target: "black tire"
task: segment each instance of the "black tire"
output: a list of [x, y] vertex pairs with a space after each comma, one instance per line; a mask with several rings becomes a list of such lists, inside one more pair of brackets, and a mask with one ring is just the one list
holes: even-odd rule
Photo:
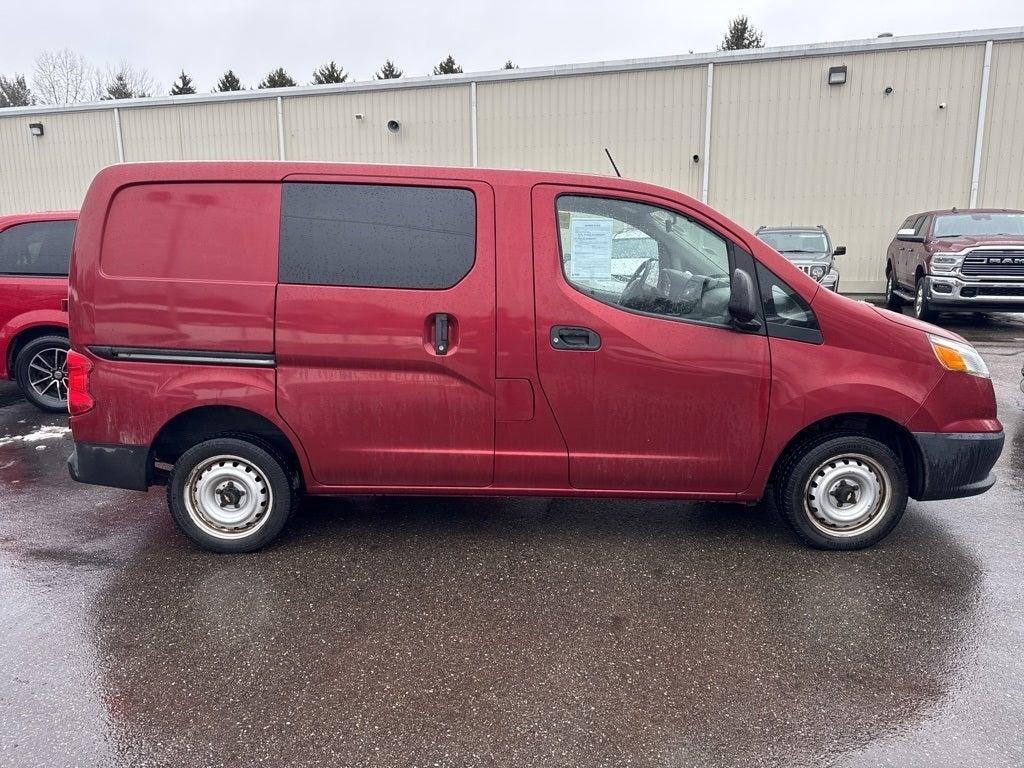
[[885, 297], [885, 306], [889, 309], [899, 311], [903, 304], [903, 301], [896, 293], [897, 286], [895, 278], [894, 270], [890, 268], [887, 272], [887, 277]]
[[916, 318], [925, 322], [934, 322], [938, 313], [932, 309], [925, 290], [925, 278], [919, 275], [915, 287], [915, 292], [914, 313]]
[[[289, 463], [275, 448], [255, 437], [233, 435], [210, 439], [195, 445], [178, 458], [171, 472], [167, 488], [169, 510], [179, 529], [198, 545], [210, 551], [221, 553], [251, 552], [263, 548], [279, 535], [298, 503], [297, 485], [294, 472]], [[256, 492], [269, 492], [270, 501], [266, 508], [256, 504], [250, 533], [245, 532], [246, 524], [233, 529], [219, 528], [217, 520], [203, 516], [204, 507], [196, 500], [195, 487], [213, 488], [236, 482], [231, 475], [243, 478], [234, 489], [245, 488], [245, 479], [252, 483], [249, 496], [242, 495], [243, 500], [262, 498]], [[212, 486], [217, 477], [227, 473], [227, 478], [217, 486]], [[213, 478], [204, 484], [201, 477], [214, 472]], [[219, 457], [229, 457], [208, 465]], [[200, 473], [193, 479], [193, 471]]]
[[[52, 413], [67, 412], [66, 357], [70, 345], [67, 337], [54, 334], [40, 337], [30, 341], [20, 350], [14, 363], [15, 378], [19, 388], [27, 400], [41, 410]], [[41, 366], [50, 371], [49, 378]]]
[[[872, 546], [887, 536], [903, 517], [908, 497], [907, 475], [895, 453], [882, 442], [858, 433], [831, 433], [811, 437], [794, 447], [783, 459], [775, 475], [775, 500], [779, 512], [800, 539], [812, 547], [825, 550], [853, 550]], [[850, 469], [862, 472], [866, 471], [878, 481], [881, 489], [876, 513], [865, 516], [862, 523], [845, 528], [829, 524], [826, 516], [814, 512], [812, 479], [833, 473], [832, 487], [844, 482], [842, 472]]]

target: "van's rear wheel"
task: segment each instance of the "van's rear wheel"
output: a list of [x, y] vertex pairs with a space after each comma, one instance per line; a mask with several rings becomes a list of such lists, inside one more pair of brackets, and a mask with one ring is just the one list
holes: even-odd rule
[[49, 412], [66, 412], [68, 391], [67, 380], [67, 353], [70, 345], [67, 337], [56, 335], [48, 335], [30, 341], [19, 351], [14, 366], [15, 376], [18, 386], [28, 401], [40, 409]]
[[297, 503], [288, 462], [268, 445], [234, 437], [224, 437], [205, 441], [188, 450], [175, 462], [168, 485], [168, 502], [173, 518], [182, 531], [203, 548], [217, 552], [249, 552], [262, 548], [280, 533]]
[[819, 435], [796, 447], [783, 462], [776, 477], [776, 503], [782, 515], [801, 539], [815, 548], [834, 550], [859, 549], [873, 545], [888, 535], [900, 520], [906, 508], [908, 493], [906, 473], [895, 453], [884, 443], [863, 435], [852, 433], [837, 435]]

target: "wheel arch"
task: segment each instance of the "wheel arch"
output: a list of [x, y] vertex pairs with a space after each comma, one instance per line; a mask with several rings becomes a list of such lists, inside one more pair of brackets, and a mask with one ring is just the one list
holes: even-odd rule
[[870, 413], [843, 413], [829, 416], [818, 420], [803, 428], [789, 439], [773, 463], [768, 482], [775, 483], [777, 471], [789, 457], [807, 438], [833, 432], [855, 432], [879, 440], [895, 452], [902, 462], [907, 474], [909, 496], [917, 498], [923, 488], [924, 478], [924, 462], [919, 448], [911, 433], [906, 427], [887, 417]]
[[68, 329], [66, 325], [62, 325], [50, 323], [44, 323], [21, 328], [13, 335], [8, 345], [7, 354], [4, 362], [8, 378], [15, 378], [15, 362], [19, 353], [26, 345], [39, 338], [50, 335], [57, 335], [68, 339]]
[[290, 462], [301, 483], [304, 479], [303, 461], [295, 445], [282, 428], [266, 417], [254, 411], [231, 405], [203, 405], [178, 413], [158, 430], [150, 446], [150, 465], [157, 467], [156, 480], [166, 480], [166, 470], [159, 466], [172, 464], [187, 450], [198, 443], [220, 436], [250, 436], [270, 444]]

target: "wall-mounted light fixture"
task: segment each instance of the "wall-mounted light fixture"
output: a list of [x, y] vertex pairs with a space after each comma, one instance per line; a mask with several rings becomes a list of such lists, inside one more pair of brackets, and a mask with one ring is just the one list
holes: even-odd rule
[[40, 137], [44, 135], [44, 127], [42, 123], [29, 123], [30, 134], [36, 137]]
[[844, 85], [847, 81], [847, 66], [845, 65], [830, 67], [828, 71], [828, 79], [827, 81], [830, 86], [839, 85]]
[[354, 119], [358, 121], [360, 121], [364, 119], [364, 114], [362, 113], [355, 113], [354, 115]]
[[399, 121], [395, 119], [392, 119], [387, 121], [386, 127], [389, 132], [393, 133], [397, 133], [401, 130], [401, 125]]

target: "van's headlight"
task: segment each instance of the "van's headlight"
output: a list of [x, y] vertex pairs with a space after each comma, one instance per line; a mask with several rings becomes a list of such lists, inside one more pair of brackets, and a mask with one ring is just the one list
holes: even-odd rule
[[810, 267], [810, 276], [816, 280], [820, 281], [825, 275], [827, 271], [826, 267], [821, 265], [815, 265]]
[[948, 370], [962, 372], [979, 377], [990, 378], [990, 373], [988, 367], [978, 352], [968, 344], [929, 334], [928, 338], [934, 352], [941, 365]]

